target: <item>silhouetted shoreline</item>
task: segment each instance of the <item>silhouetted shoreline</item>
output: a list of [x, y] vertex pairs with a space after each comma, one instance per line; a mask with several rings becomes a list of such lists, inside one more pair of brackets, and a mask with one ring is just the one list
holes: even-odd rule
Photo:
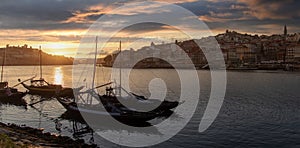
[[0, 130], [1, 136], [0, 136], [2, 143], [0, 143], [1, 148], [2, 147], [6, 147], [7, 146], [1, 144], [9, 144], [9, 146], [28, 147], [98, 147], [95, 145], [89, 145], [84, 143], [84, 140], [74, 140], [69, 137], [66, 136], [54, 135], [48, 132], [44, 133], [42, 129], [37, 129], [25, 126], [25, 125], [20, 126], [13, 124], [5, 124], [0, 122]]
[[[18, 64], [10, 65], [12, 64], [7, 64], [3, 66], [39, 66], [39, 64], [32, 65], [30, 64], [24, 64], [26, 65]], [[42, 66], [62, 66], [75, 65], [73, 64], [46, 64], [44, 65]]]

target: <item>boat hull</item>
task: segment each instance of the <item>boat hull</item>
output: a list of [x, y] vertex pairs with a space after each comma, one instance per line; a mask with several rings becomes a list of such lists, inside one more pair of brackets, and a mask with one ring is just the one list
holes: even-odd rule
[[40, 95], [55, 95], [57, 91], [58, 90], [54, 88], [44, 87], [35, 87], [27, 85], [23, 83], [20, 83], [30, 92], [28, 92], [29, 94]]
[[127, 110], [126, 112], [115, 112], [109, 111], [105, 108], [101, 109], [99, 107], [95, 109], [97, 107], [91, 108], [83, 107], [79, 106], [79, 108], [75, 102], [68, 102], [61, 98], [57, 98], [57, 99], [64, 108], [68, 111], [79, 116], [83, 116], [86, 120], [90, 121], [94, 121], [101, 118], [102, 121], [106, 120], [105, 118], [109, 119], [108, 118], [112, 117], [119, 121], [128, 125], [135, 125], [137, 124], [146, 122], [155, 118], [159, 116], [161, 114], [158, 112], [140, 112]]
[[8, 104], [20, 106], [26, 106], [27, 104], [25, 100], [24, 101], [23, 96], [25, 96], [25, 93], [17, 92], [13, 93], [11, 95], [7, 95], [6, 93], [0, 93], [0, 103], [4, 104]]
[[[154, 99], [149, 99], [141, 100], [134, 98], [130, 98], [132, 99], [125, 99], [122, 101], [126, 101], [129, 105], [134, 106], [138, 106], [143, 107], [143, 105], [147, 105], [152, 103], [153, 104], [160, 104], [156, 108], [151, 111], [155, 112], [159, 112], [168, 111], [177, 107], [180, 103], [177, 101], [162, 101]], [[120, 106], [124, 107], [120, 101], [118, 100], [123, 98], [118, 98], [114, 96], [109, 96], [103, 95], [98, 97], [100, 98], [102, 103], [111, 102], [109, 103], [118, 104]]]

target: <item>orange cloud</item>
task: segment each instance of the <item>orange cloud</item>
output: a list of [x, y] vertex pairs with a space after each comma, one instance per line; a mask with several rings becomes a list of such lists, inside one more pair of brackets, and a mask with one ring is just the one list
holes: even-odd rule
[[[134, 15], [142, 13], [150, 14], [154, 13], [165, 12], [169, 10], [165, 10], [161, 9], [162, 5], [164, 5], [163, 3], [147, 5], [139, 5], [135, 2], [131, 2], [126, 4], [127, 9], [117, 10], [119, 11], [113, 11], [118, 7], [115, 5], [109, 5], [97, 4], [99, 5], [89, 7], [87, 10], [81, 11], [77, 11], [73, 12], [73, 16], [62, 22], [63, 23], [93, 23], [93, 20], [89, 20], [88, 17], [91, 16], [95, 16], [103, 14], [108, 14], [127, 15]], [[155, 0], [160, 2], [169, 3], [173, 3], [177, 4], [181, 3], [194, 2], [198, 0]]]
[[63, 23], [93, 23], [93, 20], [89, 20], [88, 18], [89, 16], [93, 16], [97, 15], [106, 14], [108, 12], [112, 11], [114, 8], [114, 6], [106, 6], [102, 4], [97, 4], [99, 5], [89, 7], [87, 10], [83, 11], [77, 11], [73, 12], [73, 16], [62, 22]]

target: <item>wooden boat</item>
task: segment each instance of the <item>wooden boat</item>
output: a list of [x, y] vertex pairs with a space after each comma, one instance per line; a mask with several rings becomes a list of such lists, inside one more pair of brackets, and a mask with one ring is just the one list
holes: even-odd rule
[[25, 100], [24, 101], [23, 96], [27, 93], [19, 92], [18, 91], [18, 90], [14, 88], [8, 87], [8, 82], [0, 82], [0, 103], [5, 104], [10, 104], [20, 106], [26, 106], [27, 104]]
[[[100, 104], [101, 101], [102, 105], [96, 104], [95, 105], [76, 103], [75, 98], [57, 97], [57, 99], [62, 106], [67, 109], [67, 111], [71, 112], [77, 116], [81, 116], [80, 113], [86, 116], [96, 117], [101, 116], [112, 116], [117, 120], [124, 123], [132, 125], [141, 125], [141, 123], [151, 120], [157, 117], [166, 117], [170, 116], [171, 109], [176, 108], [180, 103], [176, 101], [172, 102], [168, 101], [162, 101], [154, 99], [148, 99], [144, 97], [144, 100], [140, 100], [137, 96], [132, 95], [131, 97], [121, 97], [117, 96], [110, 92], [113, 89], [108, 89], [106, 93], [103, 95], [98, 94], [91, 89], [83, 92], [76, 92], [79, 98], [83, 98], [83, 96], [93, 94], [94, 99], [98, 100]], [[137, 106], [141, 107], [146, 106], [152, 103], [158, 103], [159, 105], [158, 107], [148, 112], [139, 112], [137, 108], [129, 108], [125, 106], [118, 100], [122, 99], [132, 106]], [[101, 85], [103, 87], [112, 83], [107, 84]], [[104, 108], [100, 108], [103, 104]], [[86, 102], [90, 102], [87, 99]], [[131, 122], [134, 121], [134, 123]], [[100, 87], [95, 87], [98, 88]], [[89, 98], [91, 97], [86, 97]]]
[[[106, 94], [104, 95], [100, 95], [98, 94], [100, 99], [102, 103], [108, 102], [110, 103], [122, 105], [122, 103], [121, 102], [125, 102], [125, 100], [127, 104], [133, 106], [141, 106], [141, 107], [145, 105], [155, 104], [159, 105], [158, 104], [160, 105], [152, 111], [154, 111], [161, 112], [170, 110], [176, 108], [178, 105], [183, 104], [176, 101], [166, 101], [168, 100], [161, 101], [157, 99], [150, 99], [145, 97], [131, 92], [129, 93], [122, 88], [121, 89], [125, 91], [126, 94], [127, 92], [127, 97], [119, 97], [121, 96], [119, 93], [119, 96], [116, 96], [114, 92], [110, 92], [112, 91], [119, 88], [115, 88], [109, 87], [110, 88], [106, 88]], [[120, 102], [119, 100], [120, 100], [122, 101]], [[121, 87], [120, 85], [119, 87]]]
[[[167, 100], [161, 101], [157, 99], [150, 99], [145, 97], [141, 95], [138, 95], [134, 93], [126, 91], [122, 86], [121, 84], [122, 80], [121, 77], [122, 73], [121, 68], [122, 65], [120, 63], [120, 73], [119, 71], [120, 77], [120, 81], [118, 85], [116, 82], [110, 82], [106, 84], [99, 86], [95, 87], [98, 88], [99, 88], [110, 85], [115, 85], [115, 87], [110, 86], [106, 88], [105, 93], [106, 91], [105, 95], [102, 95], [98, 94], [99, 97], [101, 102], [103, 103], [107, 102], [112, 103], [119, 106], [124, 107], [119, 101], [120, 100], [122, 101], [120, 102], [126, 101], [127, 104], [133, 106], [141, 106], [139, 107], [143, 108], [143, 106], [152, 104], [159, 105], [158, 107], [151, 111], [160, 112], [168, 111], [177, 107], [177, 106], [181, 104], [177, 101], [165, 101]], [[121, 92], [125, 92], [127, 95], [127, 97], [123, 97], [121, 94]], [[121, 42], [120, 40], [119, 49], [119, 50], [120, 55], [122, 51], [121, 48]]]
[[127, 108], [124, 108], [118, 107], [113, 104], [108, 105], [108, 104], [104, 105], [104, 108], [99, 105], [100, 104], [92, 105], [78, 105], [73, 101], [60, 97], [56, 98], [62, 106], [68, 110], [66, 111], [73, 112], [71, 113], [80, 116], [78, 115], [83, 115], [83, 117], [91, 119], [94, 118], [100, 118], [104, 121], [104, 118], [110, 117], [110, 116], [123, 123], [131, 125], [133, 124], [142, 123], [153, 119], [159, 116], [161, 114], [158, 112], [139, 112], [131, 110]]
[[[85, 104], [77, 104], [75, 100], [59, 97], [57, 99], [67, 110], [76, 114], [85, 114], [84, 118], [85, 117], [91, 115], [92, 118], [100, 116], [107, 117], [111, 116], [117, 120], [124, 123], [129, 124], [135, 123], [140, 123], [148, 121], [158, 117], [166, 111], [169, 111], [179, 105], [179, 103], [175, 101], [175, 102], [164, 101], [162, 102], [156, 102], [160, 100], [148, 99], [142, 96], [137, 95], [133, 93], [126, 93], [130, 96], [129, 98], [121, 97], [117, 97], [115, 90], [118, 89], [120, 93], [119, 96], [123, 96], [120, 94], [122, 89], [121, 84], [118, 88], [114, 89], [111, 87], [106, 87], [106, 93], [103, 95], [97, 94], [94, 90], [99, 88], [113, 84], [112, 82], [95, 87], [94, 86], [95, 71], [96, 66], [97, 44], [97, 37], [96, 39], [96, 47], [94, 63], [94, 72], [92, 84], [92, 88], [82, 92], [76, 92], [77, 97], [76, 99], [80, 98], [84, 100]], [[161, 105], [155, 109], [151, 111], [145, 112], [138, 111], [138, 108], [128, 108], [118, 101], [118, 99], [123, 99], [138, 106], [147, 104], [152, 103], [158, 103]], [[100, 103], [96, 104], [92, 104], [93, 99], [95, 99]], [[121, 42], [120, 44], [120, 52], [121, 50]]]
[[8, 82], [3, 82], [3, 72], [5, 60], [5, 56], [6, 52], [4, 49], [4, 55], [2, 64], [1, 73], [0, 91], [0, 103], [9, 104], [17, 105], [22, 106], [20, 105], [26, 106], [27, 103], [26, 102], [23, 98], [23, 97], [25, 94], [26, 93], [18, 92], [19, 91], [15, 88], [13, 88], [8, 86]]
[[31, 94], [45, 96], [49, 97], [62, 95], [65, 96], [72, 96], [73, 94], [72, 89], [70, 88], [63, 88], [62, 85], [55, 84], [51, 84], [45, 80], [42, 76], [42, 55], [41, 46], [40, 49], [40, 53], [39, 51], [40, 61], [40, 79], [27, 79], [30, 80], [30, 85], [24, 83], [27, 81], [22, 81], [19, 79], [20, 84], [22, 84], [29, 92], [27, 93]]
[[[71, 88], [66, 88], [62, 87], [62, 85], [51, 84], [44, 80], [44, 79], [41, 79], [37, 80], [30, 80], [31, 84], [29, 85], [25, 84], [24, 81], [20, 82], [29, 92], [28, 92], [29, 94], [38, 95], [49, 97], [66, 97], [70, 98], [74, 97], [73, 93], [73, 89]], [[82, 88], [78, 88], [74, 90], [79, 90]], [[20, 79], [19, 81], [21, 81]]]
[[[97, 54], [97, 36], [96, 39], [96, 44], [94, 64], [94, 72], [93, 76], [92, 89], [82, 92], [78, 92], [75, 94], [79, 95], [83, 95], [79, 97], [81, 97], [85, 95], [86, 102], [91, 102], [88, 104], [78, 104], [75, 102], [75, 98], [71, 100], [72, 99], [68, 99], [61, 97], [57, 97], [57, 99], [61, 105], [65, 108], [70, 112], [72, 112], [75, 114], [80, 114], [84, 115], [85, 119], [87, 117], [95, 118], [99, 117], [102, 119], [108, 117], [112, 117], [121, 122], [125, 123], [129, 125], [138, 123], [142, 123], [153, 119], [159, 116], [160, 112], [140, 112], [133, 110], [127, 108], [118, 104], [111, 102], [107, 102], [103, 105], [100, 104], [100, 102], [97, 104], [91, 104], [92, 100], [87, 100], [89, 99], [93, 99], [93, 95], [97, 95], [93, 91], [91, 95], [90, 90], [94, 90], [95, 70], [96, 66]], [[101, 87], [102, 87], [107, 85], [101, 85]]]
[[28, 90], [30, 94], [42, 95], [53, 96], [59, 94], [59, 92], [63, 89], [61, 85], [59, 85], [51, 84], [46, 81], [42, 78], [37, 80], [33, 80], [29, 81], [32, 83], [29, 85], [28, 85], [23, 82], [20, 83]]

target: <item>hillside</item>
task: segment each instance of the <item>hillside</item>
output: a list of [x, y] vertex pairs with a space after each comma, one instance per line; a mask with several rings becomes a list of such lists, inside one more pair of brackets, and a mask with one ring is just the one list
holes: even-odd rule
[[[4, 50], [6, 50], [6, 56], [5, 65], [17, 66], [26, 65], [38, 65], [40, 64], [39, 59], [39, 49], [35, 49], [27, 46], [28, 45], [20, 46], [11, 46], [8, 45], [4, 48], [0, 48], [0, 63], [2, 64], [4, 54]], [[51, 55], [44, 52], [42, 52], [42, 64], [45, 65], [72, 65], [73, 63], [73, 58], [64, 57], [64, 56]]]

